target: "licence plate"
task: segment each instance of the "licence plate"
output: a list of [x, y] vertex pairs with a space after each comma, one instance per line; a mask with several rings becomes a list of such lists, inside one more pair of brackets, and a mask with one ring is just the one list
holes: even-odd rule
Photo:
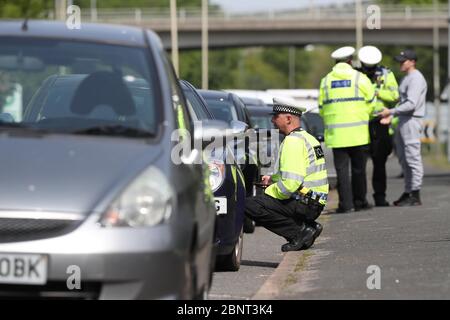
[[227, 214], [227, 198], [225, 197], [216, 197], [215, 200], [215, 204], [216, 210], [218, 215]]
[[47, 256], [35, 254], [4, 254], [0, 253], [0, 283], [15, 284], [22, 284], [41, 285], [47, 283], [47, 269], [48, 261]]

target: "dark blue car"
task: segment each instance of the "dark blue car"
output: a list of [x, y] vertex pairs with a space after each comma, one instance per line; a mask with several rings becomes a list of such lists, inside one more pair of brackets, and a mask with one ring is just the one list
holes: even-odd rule
[[[199, 90], [199, 93], [205, 100], [209, 109], [217, 119], [225, 121], [229, 123], [240, 122], [247, 124], [250, 133], [253, 129], [253, 124], [249, 114], [242, 100], [235, 94], [223, 91], [211, 90]], [[244, 152], [242, 152], [237, 154], [240, 166], [244, 175], [246, 188], [246, 193], [247, 197], [255, 196], [258, 192], [257, 185], [259, 183], [261, 173], [257, 151], [257, 146], [246, 138], [240, 142], [243, 148], [237, 147]], [[246, 217], [244, 225], [244, 232], [249, 233], [253, 233], [255, 229], [255, 225], [253, 221]]]
[[[228, 146], [224, 150], [217, 150], [214, 156], [210, 156], [205, 160], [209, 163], [210, 175], [210, 182], [215, 198], [217, 212], [216, 227], [216, 240], [218, 245], [217, 252], [217, 269], [235, 271], [239, 269], [241, 261], [243, 242], [243, 228], [246, 190], [244, 176], [239, 165], [235, 161], [233, 153]], [[207, 108], [206, 103], [193, 86], [187, 81], [181, 80], [180, 82], [187, 101], [187, 105], [192, 118], [198, 121], [206, 121], [216, 119]], [[233, 163], [226, 163], [225, 158], [231, 158]]]

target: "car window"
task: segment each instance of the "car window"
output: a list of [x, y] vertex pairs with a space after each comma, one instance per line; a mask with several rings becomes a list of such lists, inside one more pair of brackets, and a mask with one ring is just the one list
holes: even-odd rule
[[209, 113], [205, 109], [205, 107], [199, 98], [191, 88], [186, 87], [183, 91], [185, 95], [188, 104], [192, 110], [195, 114], [196, 118], [199, 120], [210, 119], [211, 117]]
[[[0, 89], [0, 111], [11, 115], [14, 122], [46, 129], [48, 131], [58, 131], [70, 132], [89, 127], [104, 125], [115, 125], [141, 129], [155, 134], [162, 115], [159, 109], [158, 96], [155, 89], [157, 82], [150, 54], [145, 48], [87, 42], [48, 39], [0, 37], [0, 81], [3, 85]], [[6, 108], [6, 103], [11, 97], [15, 97], [14, 106]]]
[[166, 54], [164, 54], [163, 59], [165, 62], [165, 67], [167, 72], [169, 76], [171, 92], [172, 96], [172, 104], [177, 126], [180, 129], [185, 129], [192, 132], [193, 124], [193, 120], [191, 116], [185, 103], [184, 97], [174, 70], [172, 65], [170, 64]]
[[274, 127], [273, 123], [271, 122], [271, 118], [270, 116], [256, 115], [251, 115], [251, 119], [254, 128], [271, 129], [275, 128]]
[[233, 120], [238, 120], [238, 117], [237, 112], [235, 107], [232, 103], [221, 98], [219, 99], [211, 98], [207, 98], [205, 99], [208, 105], [209, 110], [212, 112], [215, 118], [221, 120], [225, 121], [229, 123]]
[[302, 117], [304, 121], [302, 121], [307, 123], [307, 128], [309, 132], [310, 133], [314, 135], [323, 135], [324, 133], [324, 124], [322, 119], [319, 114], [315, 113], [305, 113]]
[[240, 99], [240, 98], [235, 95], [232, 95], [234, 103], [236, 104], [236, 108], [238, 112], [238, 120], [245, 122], [249, 124], [249, 120], [250, 119], [246, 118], [245, 110], [245, 106], [241, 100]]

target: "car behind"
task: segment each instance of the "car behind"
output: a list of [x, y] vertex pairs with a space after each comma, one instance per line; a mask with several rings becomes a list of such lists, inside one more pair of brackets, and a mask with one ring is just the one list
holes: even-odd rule
[[[217, 251], [217, 269], [235, 271], [239, 270], [241, 261], [243, 245], [243, 229], [245, 205], [245, 197], [246, 193], [244, 177], [240, 167], [237, 163], [233, 153], [229, 146], [222, 147], [209, 154], [205, 154], [206, 161], [208, 162], [211, 173], [210, 180], [215, 199], [217, 212], [218, 217], [216, 221], [217, 227], [216, 233]], [[210, 121], [216, 119], [207, 108], [206, 103], [198, 93], [194, 86], [184, 80], [180, 80], [181, 84], [191, 112], [194, 119], [199, 121], [198, 125], [202, 124], [206, 121]]]

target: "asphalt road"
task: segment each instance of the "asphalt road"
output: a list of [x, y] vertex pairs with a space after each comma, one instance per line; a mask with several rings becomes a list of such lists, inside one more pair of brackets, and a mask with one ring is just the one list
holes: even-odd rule
[[232, 299], [243, 300], [250, 299], [256, 293], [278, 266], [284, 256], [280, 249], [285, 240], [261, 227], [256, 227], [255, 233], [251, 234], [244, 234], [243, 260], [239, 272], [214, 272], [213, 283], [208, 299], [215, 300], [221, 300]]
[[[422, 191], [423, 206], [398, 208], [399, 207], [377, 208], [367, 211], [344, 214], [324, 213], [320, 218], [324, 226], [324, 230], [314, 247], [306, 251], [281, 253], [280, 246], [285, 240], [259, 227], [254, 235], [246, 235], [244, 247], [244, 261], [240, 271], [215, 273], [209, 299], [383, 299], [450, 299], [450, 172], [442, 171], [427, 167], [425, 171], [424, 185]], [[395, 158], [391, 158], [389, 162], [388, 201], [393, 202], [402, 192], [403, 180], [394, 177], [400, 172]], [[336, 206], [336, 197], [334, 193], [328, 206]], [[368, 199], [372, 199], [369, 190]]]
[[[450, 179], [450, 172], [441, 171], [426, 167], [422, 195], [423, 206], [377, 208], [367, 211], [344, 214], [331, 214], [324, 216], [327, 220], [322, 239], [309, 254], [303, 269], [296, 274], [296, 281], [279, 295], [277, 299], [450, 299], [450, 199], [449, 195]], [[403, 179], [394, 178], [399, 172], [399, 168], [396, 164], [396, 159], [391, 158], [389, 165], [388, 200], [391, 202], [399, 197], [403, 189]], [[369, 268], [379, 268], [379, 288], [373, 288], [374, 273]], [[294, 253], [299, 256], [306, 253]]]

